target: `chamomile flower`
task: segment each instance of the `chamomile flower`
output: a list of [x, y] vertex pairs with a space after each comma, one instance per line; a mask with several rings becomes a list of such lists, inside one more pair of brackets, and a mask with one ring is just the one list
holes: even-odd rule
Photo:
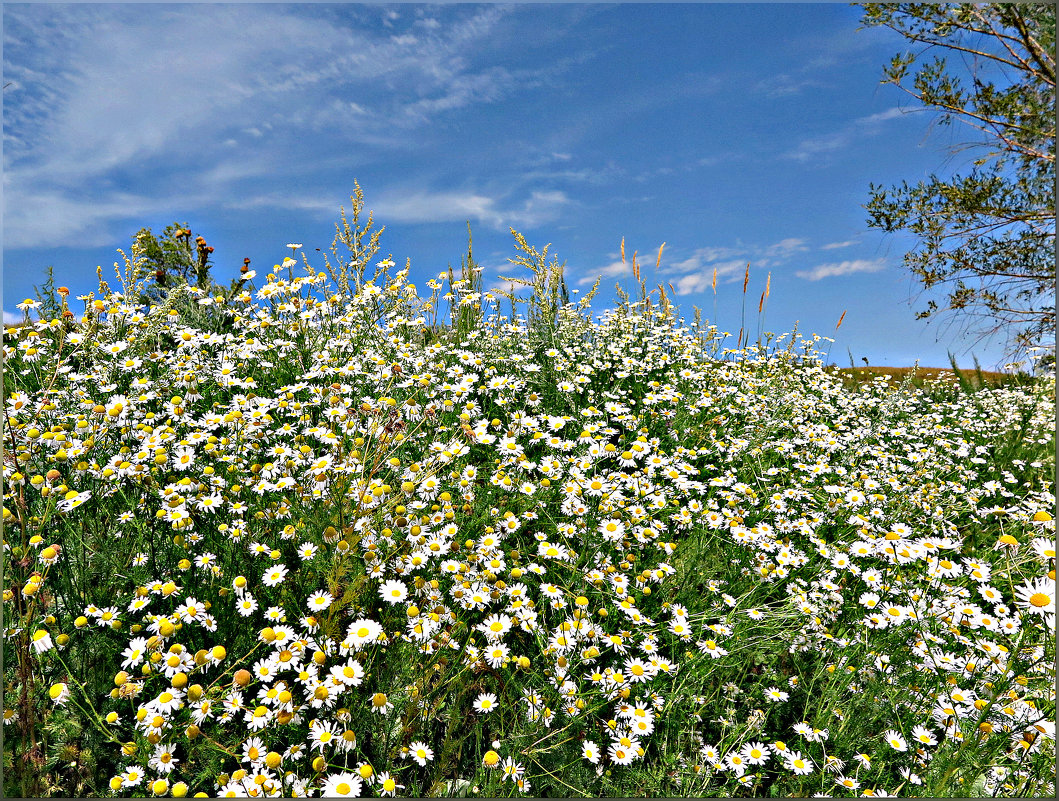
[[244, 743], [242, 750], [242, 761], [251, 763], [253, 766], [264, 761], [267, 751], [262, 740], [257, 736], [248, 738]]
[[937, 745], [938, 741], [932, 732], [927, 728], [921, 724], [917, 724], [912, 731], [912, 738], [917, 745], [930, 746]]
[[337, 733], [337, 729], [334, 724], [315, 719], [310, 725], [310, 733], [309, 735], [311, 747], [322, 752], [333, 746]]
[[359, 775], [351, 772], [345, 771], [336, 774], [328, 775], [320, 790], [320, 796], [325, 797], [359, 797], [362, 790], [363, 781]]
[[154, 752], [148, 763], [149, 767], [163, 774], [168, 774], [174, 770], [180, 761], [175, 755], [173, 744], [160, 743], [155, 746]]
[[753, 766], [765, 764], [770, 758], [772, 753], [768, 746], [760, 742], [751, 742], [744, 745], [740, 752], [741, 755], [748, 765]]
[[907, 751], [907, 742], [896, 730], [889, 730], [884, 733], [883, 738], [892, 749], [899, 752]]
[[282, 583], [288, 574], [288, 570], [284, 564], [280, 563], [275, 565], [266, 571], [262, 579], [262, 583], [268, 587], [273, 587]]
[[476, 628], [484, 633], [489, 640], [497, 640], [503, 637], [511, 628], [512, 622], [512, 618], [505, 614], [500, 613], [491, 615]]
[[420, 741], [415, 741], [409, 744], [405, 753], [406, 757], [415, 761], [421, 766], [425, 766], [428, 762], [433, 760], [434, 752], [427, 744]]
[[150, 708], [165, 714], [175, 711], [183, 706], [183, 693], [175, 688], [171, 688], [164, 691], [149, 704]]
[[321, 590], [310, 595], [307, 600], [307, 606], [311, 612], [317, 612], [326, 610], [334, 601], [334, 597], [331, 593]]
[[38, 629], [32, 635], [31, 640], [33, 648], [36, 653], [41, 654], [53, 648], [54, 644], [48, 631], [43, 629]]
[[379, 593], [383, 601], [392, 605], [401, 602], [407, 597], [408, 593], [407, 587], [403, 582], [393, 579], [385, 582], [379, 589]]
[[600, 755], [600, 751], [598, 745], [593, 741], [587, 740], [582, 743], [582, 757], [590, 763], [594, 765], [599, 763]]
[[366, 645], [376, 641], [383, 635], [384, 631], [382, 626], [374, 620], [369, 618], [360, 618], [348, 625], [345, 636], [355, 650], [359, 649]]
[[395, 796], [398, 790], [404, 789], [405, 785], [399, 784], [393, 776], [388, 772], [380, 772], [375, 776], [374, 786], [380, 796], [387, 797]]
[[369, 708], [372, 713], [383, 715], [388, 714], [394, 708], [394, 704], [390, 700], [386, 694], [381, 692], [376, 692], [371, 696]]
[[1016, 605], [1026, 613], [1035, 615], [1046, 616], [1055, 614], [1055, 580], [1046, 576], [1026, 581], [1022, 586], [1015, 588]]
[[786, 768], [797, 775], [808, 775], [813, 772], [814, 766], [811, 760], [800, 753], [796, 751], [790, 751], [785, 757], [785, 761]]
[[608, 748], [608, 754], [612, 762], [618, 765], [629, 765], [638, 758], [636, 753], [631, 747], [612, 742]]
[[486, 647], [483, 652], [482, 657], [493, 669], [501, 668], [509, 656], [510, 652], [510, 648], [504, 643], [498, 643]]
[[715, 659], [716, 659], [728, 654], [728, 651], [719, 645], [715, 640], [709, 639], [697, 641], [697, 646], [702, 653], [706, 654]]
[[851, 790], [855, 790], [860, 787], [860, 783], [856, 778], [839, 775], [834, 780], [836, 785], [844, 789]]

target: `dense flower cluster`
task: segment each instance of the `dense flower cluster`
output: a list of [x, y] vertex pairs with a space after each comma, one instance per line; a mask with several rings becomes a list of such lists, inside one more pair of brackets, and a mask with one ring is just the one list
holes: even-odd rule
[[[628, 764], [657, 772], [669, 793], [748, 794], [778, 781], [825, 795], [916, 795], [971, 745], [983, 772], [955, 777], [997, 794], [1051, 791], [1054, 744], [1054, 464], [1009, 457], [1010, 442], [1053, 448], [1054, 383], [968, 394], [869, 385], [852, 392], [821, 367], [810, 344], [722, 353], [717, 331], [686, 325], [667, 310], [633, 305], [593, 321], [567, 307], [546, 332], [494, 314], [467, 336], [422, 337], [424, 302], [404, 272], [343, 297], [319, 274], [269, 282], [226, 301], [201, 293], [197, 303], [219, 305], [212, 330], [190, 325], [173, 304], [143, 309], [115, 292], [89, 301], [80, 318], [42, 321], [5, 332], [5, 671], [8, 732], [32, 706], [30, 687], [14, 661], [20, 647], [54, 713], [75, 716], [110, 749], [108, 787], [115, 795], [424, 795], [470, 784], [483, 794], [603, 794]], [[872, 731], [860, 709], [886, 721]], [[107, 686], [88, 678], [102, 664]]]

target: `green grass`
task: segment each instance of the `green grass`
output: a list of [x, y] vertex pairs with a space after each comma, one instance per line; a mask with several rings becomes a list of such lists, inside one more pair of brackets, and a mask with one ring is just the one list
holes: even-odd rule
[[996, 371], [987, 371], [961, 368], [956, 371], [950, 368], [918, 367], [898, 367], [864, 366], [866, 367], [827, 368], [828, 372], [838, 375], [846, 389], [855, 389], [883, 377], [887, 385], [892, 387], [908, 384], [920, 389], [928, 388], [933, 384], [960, 384], [961, 377], [970, 388], [1026, 386], [1033, 383], [1033, 378], [1027, 375]]

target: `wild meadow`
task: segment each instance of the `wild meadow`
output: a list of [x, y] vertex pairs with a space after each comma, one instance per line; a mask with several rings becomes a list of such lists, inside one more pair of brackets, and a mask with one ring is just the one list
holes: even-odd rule
[[520, 294], [485, 292], [474, 259], [418, 287], [379, 250], [355, 203], [352, 223], [344, 216], [325, 266], [289, 257], [263, 277], [246, 268], [234, 286], [175, 284], [148, 304], [139, 302], [148, 280], [136, 248], [97, 293], [76, 300], [57, 287], [51, 315], [4, 331], [4, 793], [8, 796], [777, 796], [1051, 796], [1055, 782], [1055, 375], [998, 388], [943, 379], [889, 382], [884, 375], [851, 387], [823, 367], [826, 338], [784, 335], [738, 344], [699, 317], [688, 323], [664, 292], [639, 283], [612, 311], [594, 317], [587, 298], [566, 302], [561, 263], [515, 235]]

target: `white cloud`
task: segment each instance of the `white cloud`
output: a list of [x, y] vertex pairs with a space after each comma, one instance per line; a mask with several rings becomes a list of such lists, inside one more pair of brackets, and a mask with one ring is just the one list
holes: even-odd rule
[[806, 240], [799, 238], [787, 238], [765, 248], [756, 265], [760, 267], [771, 266], [783, 263], [795, 253], [807, 251]]
[[4, 310], [3, 313], [3, 323], [5, 326], [10, 325], [14, 325], [22, 323], [25, 319], [23, 314], [11, 312]]
[[922, 108], [905, 109], [900, 107], [892, 107], [881, 112], [855, 119], [833, 132], [802, 140], [794, 149], [783, 154], [784, 158], [802, 162], [807, 162], [819, 156], [844, 149], [852, 143], [860, 136], [877, 134], [880, 129], [880, 123], [895, 119]]
[[[776, 267], [786, 263], [794, 254], [809, 250], [805, 239], [789, 237], [769, 245], [750, 245], [707, 247], [698, 248], [688, 255], [676, 258], [663, 256], [663, 263], [660, 272], [665, 275], [681, 275], [677, 287], [711, 286], [716, 268], [718, 281], [741, 279], [749, 262], [752, 270]], [[691, 280], [691, 276], [698, 276], [700, 281]]]
[[4, 246], [10, 248], [30, 248], [48, 245], [74, 245], [80, 247], [101, 247], [113, 245], [116, 240], [126, 241], [132, 231], [119, 232], [113, 229], [119, 221], [140, 220], [153, 215], [170, 216], [177, 215], [185, 208], [177, 198], [152, 198], [125, 192], [111, 192], [98, 198], [74, 196], [52, 189], [33, 190], [24, 188], [14, 179], [5, 181], [4, 204]]
[[520, 202], [511, 203], [504, 198], [476, 192], [427, 192], [419, 191], [407, 194], [390, 193], [372, 202], [372, 208], [381, 219], [410, 223], [454, 222], [470, 219], [497, 229], [509, 228], [533, 228], [557, 218], [561, 210], [570, 201], [562, 191], [532, 192]]
[[[414, 44], [356, 21], [361, 14], [378, 14], [391, 24], [401, 19], [396, 12], [260, 5], [163, 6], [29, 5], [14, 10], [5, 6], [5, 78], [15, 84], [5, 92], [5, 246], [14, 248], [105, 245], [127, 236], [127, 221], [147, 215], [271, 204], [277, 183], [292, 175], [339, 158], [345, 174], [365, 158], [369, 146], [396, 149], [419, 146], [420, 130], [441, 115], [472, 105], [494, 102], [565, 70], [555, 63], [519, 72], [473, 64], [469, 57], [512, 9], [500, 6], [453, 10], [419, 20]], [[467, 198], [453, 210], [496, 224], [531, 226], [551, 217], [567, 200], [558, 193], [540, 192], [509, 208], [494, 198]], [[335, 151], [310, 150], [323, 130], [335, 139]], [[307, 189], [304, 175], [298, 175], [300, 189]]]
[[829, 243], [821, 246], [820, 250], [829, 250], [845, 248], [857, 244], [857, 240], [848, 240], [839, 242]]
[[798, 78], [788, 74], [776, 74], [765, 80], [758, 82], [753, 89], [771, 99], [799, 94], [805, 89], [824, 86], [818, 79], [806, 78]]
[[899, 107], [893, 107], [884, 111], [856, 119], [855, 123], [859, 125], [872, 125], [898, 118], [924, 109], [921, 107], [903, 108]]
[[816, 281], [825, 278], [863, 272], [870, 273], [881, 271], [886, 267], [885, 258], [871, 260], [859, 259], [818, 265], [810, 270], [798, 271], [794, 275], [805, 280]]
[[805, 163], [818, 156], [844, 149], [853, 139], [848, 129], [839, 131], [813, 138], [803, 140], [792, 150], [784, 154], [783, 157], [789, 159]]
[[676, 280], [673, 284], [678, 296], [700, 293], [712, 288], [713, 275], [712, 272], [696, 273], [686, 275]]
[[[741, 279], [746, 269], [747, 263], [745, 259], [726, 260], [698, 267], [694, 270], [671, 281], [678, 295], [688, 295], [712, 290], [715, 276], [718, 284]], [[682, 267], [686, 267], [695, 260], [686, 260]]]
[[596, 268], [577, 281], [577, 284], [581, 286], [594, 284], [597, 278], [605, 279], [614, 278], [620, 278], [632, 275], [632, 264], [630, 259], [624, 262], [615, 254], [610, 254], [613, 260], [604, 266]]
[[[747, 260], [740, 258], [723, 260], [724, 256], [743, 252], [732, 248], [707, 248], [699, 248], [689, 256], [673, 261], [667, 249], [663, 249], [661, 266], [653, 280], [646, 274], [655, 272], [655, 264], [648, 258], [641, 262], [641, 276], [650, 283], [654, 280], [665, 280], [672, 285], [678, 295], [694, 294], [712, 288], [715, 273], [719, 284], [729, 276], [741, 276], [746, 267]], [[631, 254], [627, 252], [624, 264], [618, 254], [610, 254], [612, 261], [587, 273], [577, 281], [577, 285], [591, 285], [600, 277], [604, 279], [629, 277], [633, 275]]]
[[329, 215], [337, 215], [340, 207], [350, 208], [349, 195], [338, 197], [305, 195], [305, 196], [292, 195], [284, 192], [266, 192], [258, 194], [221, 201], [222, 208], [239, 209], [264, 208], [291, 209]]
[[689, 255], [679, 260], [673, 261], [669, 259], [664, 260], [664, 266], [660, 269], [664, 274], [683, 273], [695, 271], [708, 264], [712, 265], [716, 262], [725, 261], [734, 264], [743, 263], [744, 258], [751, 252], [747, 247], [703, 247], [695, 250]]

